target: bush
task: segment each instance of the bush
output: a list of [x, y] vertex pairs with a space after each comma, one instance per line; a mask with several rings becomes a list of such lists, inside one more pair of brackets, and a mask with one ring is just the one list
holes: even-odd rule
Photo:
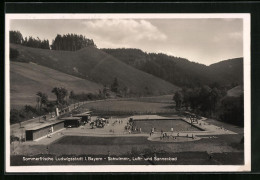
[[11, 109], [10, 114], [10, 120], [11, 124], [17, 123], [21, 121], [22, 119], [22, 117], [20, 115], [20, 111], [15, 109]]
[[240, 126], [244, 127], [244, 107], [243, 96], [239, 97], [227, 97], [223, 99], [221, 103], [222, 103], [222, 110], [220, 116], [219, 116], [222, 121], [234, 124]]
[[87, 93], [76, 94], [72, 92], [70, 94], [70, 99], [76, 100], [79, 101], [97, 100], [102, 99], [99, 94]]
[[15, 49], [11, 48], [10, 49], [10, 59], [13, 60], [11, 59], [16, 59], [19, 55], [19, 51]]
[[25, 105], [24, 111], [27, 113], [31, 113], [29, 112], [36, 114], [38, 114], [37, 110], [35, 110], [37, 109], [29, 105]]
[[18, 123], [19, 123], [26, 120], [31, 119], [31, 118], [36, 116], [43, 115], [43, 112], [41, 112], [37, 111], [37, 109], [29, 105], [25, 105], [23, 109], [19, 110], [15, 109], [11, 109], [10, 114], [10, 120], [11, 124]]
[[13, 135], [10, 136], [10, 141], [11, 143], [15, 141], [19, 141], [20, 139], [20, 138]]

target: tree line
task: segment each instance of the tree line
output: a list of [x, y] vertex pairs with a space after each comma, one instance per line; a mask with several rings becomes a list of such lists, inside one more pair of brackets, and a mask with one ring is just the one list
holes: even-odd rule
[[176, 92], [173, 97], [174, 102], [175, 101], [177, 110], [187, 110], [203, 116], [214, 118], [219, 120], [237, 125], [242, 126], [244, 125], [244, 109], [243, 94], [238, 97], [232, 97], [226, 96], [226, 92], [224, 88], [212, 87], [205, 85], [201, 87], [191, 88], [184, 88], [180, 91]]
[[44, 40], [39, 39], [39, 38], [40, 37], [34, 38], [30, 36], [27, 38], [28, 37], [23, 38], [23, 35], [18, 31], [10, 31], [9, 34], [10, 39], [10, 43], [12, 43], [22, 45], [29, 47], [45, 49], [50, 49], [49, 41], [44, 39]]
[[51, 47], [52, 50], [59, 50], [72, 51], [76, 51], [86, 47], [97, 47], [92, 39], [88, 39], [84, 36], [75, 34], [70, 34], [62, 35], [58, 34], [53, 41]]
[[10, 43], [18, 44], [21, 45], [29, 47], [45, 49], [58, 50], [70, 51], [74, 51], [79, 50], [86, 47], [93, 47], [97, 48], [93, 40], [89, 39], [82, 35], [73, 34], [69, 34], [63, 35], [57, 34], [57, 35], [50, 46], [49, 41], [50, 40], [42, 40], [38, 38], [40, 37], [35, 38], [31, 37], [31, 36], [23, 38], [23, 36], [20, 31], [9, 31]]
[[37, 48], [46, 49], [50, 49], [49, 40], [40, 40], [38, 36], [36, 39], [30, 36], [28, 37], [30, 38], [25, 37], [25, 39], [23, 41], [22, 45], [29, 47]]

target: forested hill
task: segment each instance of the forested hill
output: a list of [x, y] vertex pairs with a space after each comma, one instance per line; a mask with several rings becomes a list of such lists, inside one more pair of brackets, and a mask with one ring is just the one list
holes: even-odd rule
[[15, 44], [10, 44], [11, 52], [10, 56], [11, 61], [26, 62], [32, 62], [42, 66], [57, 70], [64, 73], [78, 77], [100, 84], [110, 87], [116, 77], [118, 81], [119, 87], [122, 91], [126, 91], [130, 95], [153, 95], [170, 94], [180, 89], [180, 88], [166, 81], [147, 73], [132, 67], [120, 61], [114, 57], [94, 47], [86, 47], [76, 51], [46, 50], [48, 49], [33, 48]]
[[208, 68], [211, 73], [215, 75], [216, 81], [218, 81], [224, 83], [233, 83], [237, 85], [239, 85], [243, 84], [243, 58], [236, 58], [232, 59], [226, 60], [210, 65]]
[[172, 83], [182, 87], [192, 87], [200, 85], [208, 84], [217, 83], [221, 85], [241, 84], [243, 81], [243, 58], [238, 58], [222, 61], [218, 63], [208, 66], [190, 61], [186, 59], [178, 57], [170, 56], [161, 53], [157, 54], [153, 53], [146, 53], [138, 49], [127, 49], [121, 48], [123, 49], [101, 49], [111, 55], [115, 57], [125, 63], [143, 71], [158, 77]]

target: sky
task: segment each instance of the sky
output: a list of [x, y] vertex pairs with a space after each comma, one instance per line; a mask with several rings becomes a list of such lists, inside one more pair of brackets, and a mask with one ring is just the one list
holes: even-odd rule
[[10, 25], [10, 30], [19, 30], [25, 38], [31, 36], [35, 38], [48, 39], [50, 43], [59, 34], [75, 33], [84, 35], [86, 38], [93, 39], [98, 48], [137, 48], [146, 52], [163, 53], [174, 56], [185, 58], [189, 60], [203, 64], [208, 65], [224, 60], [243, 56], [243, 23], [242, 19], [231, 18], [227, 19], [213, 18], [207, 19], [202, 19], [55, 19], [50, 19], [46, 20], [38, 19], [27, 19], [11, 20]]

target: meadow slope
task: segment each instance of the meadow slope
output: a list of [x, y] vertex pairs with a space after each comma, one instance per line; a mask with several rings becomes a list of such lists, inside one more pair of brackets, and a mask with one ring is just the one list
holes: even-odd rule
[[63, 73], [43, 66], [32, 63], [10, 62], [10, 82], [11, 107], [24, 106], [25, 104], [36, 105], [36, 93], [39, 91], [46, 93], [50, 99], [55, 99], [54, 94], [50, 92], [55, 87], [65, 87], [69, 91], [73, 90], [74, 92], [79, 93], [83, 92], [90, 93], [88, 92], [94, 93], [98, 93], [99, 89], [103, 89], [103, 86], [99, 84], [80, 78]]
[[241, 96], [244, 92], [243, 93], [244, 89], [243, 91], [243, 86], [239, 85], [240, 86], [237, 86], [227, 91], [227, 96], [232, 97], [237, 97]]
[[84, 48], [78, 51], [70, 52], [72, 51], [60, 51], [48, 50], [33, 48], [12, 44], [11, 43], [10, 47], [19, 51], [19, 56], [13, 61], [32, 62], [57, 70], [62, 72], [68, 74], [86, 79], [100, 84], [107, 85], [111, 85], [115, 77], [118, 79], [120, 88], [127, 88], [129, 92], [139, 95], [153, 95], [170, 94], [180, 89], [176, 86], [152, 75], [141, 71], [122, 62], [110, 55], [96, 48], [88, 47], [89, 48]]

